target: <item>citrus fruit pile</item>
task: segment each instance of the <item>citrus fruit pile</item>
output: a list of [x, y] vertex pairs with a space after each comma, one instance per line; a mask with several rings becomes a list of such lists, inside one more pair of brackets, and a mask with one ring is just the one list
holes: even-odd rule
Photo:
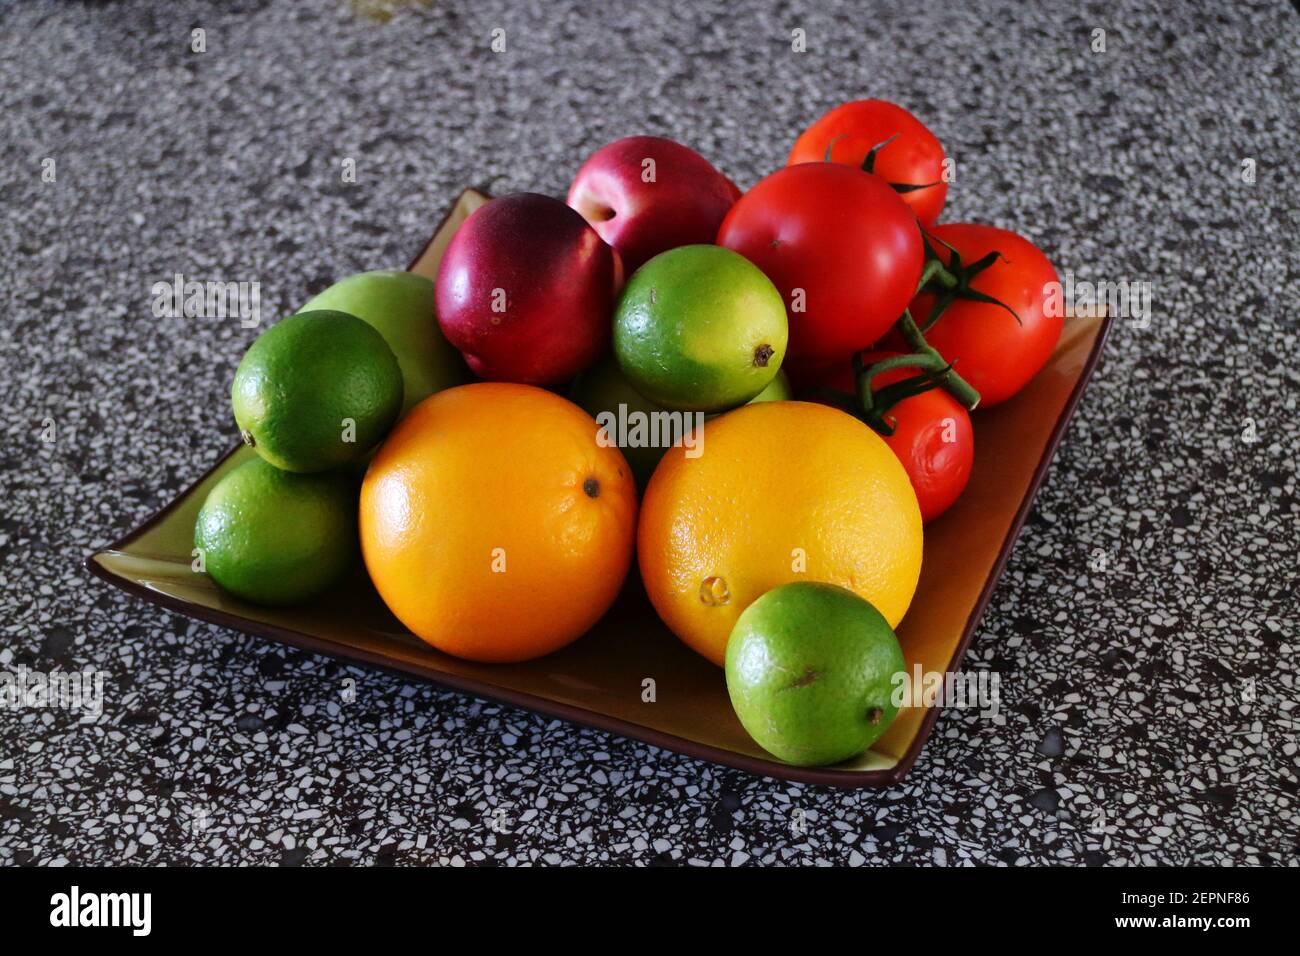
[[259, 604], [293, 604], [328, 593], [361, 564], [390, 610], [410, 631], [444, 653], [482, 662], [521, 662], [554, 652], [586, 633], [620, 595], [634, 562], [653, 610], [683, 643], [721, 668], [738, 718], [762, 748], [793, 764], [828, 764], [854, 757], [877, 741], [898, 712], [890, 691], [905, 662], [894, 630], [912, 602], [923, 558], [923, 523], [938, 518], [962, 493], [974, 460], [970, 409], [1008, 399], [1048, 360], [1062, 321], [1049, 296], [1056, 275], [1042, 253], [1018, 235], [974, 224], [937, 224], [952, 176], [940, 143], [915, 117], [895, 105], [867, 99], [834, 109], [799, 136], [787, 164], [744, 193], [699, 154], [665, 138], [634, 136], [599, 149], [580, 168], [565, 201], [530, 192], [492, 199], [469, 216], [450, 239], [435, 282], [409, 273], [369, 272], [341, 281], [259, 335], [237, 368], [230, 396], [240, 435], [259, 456], [226, 474], [212, 489], [199, 515], [194, 538], [202, 568], [229, 594]]

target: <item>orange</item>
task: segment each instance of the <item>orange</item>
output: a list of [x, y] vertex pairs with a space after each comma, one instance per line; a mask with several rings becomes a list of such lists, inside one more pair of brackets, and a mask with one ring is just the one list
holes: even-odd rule
[[360, 535], [365, 564], [378, 591], [394, 615], [420, 638], [446, 653], [482, 662], [522, 661], [550, 653], [578, 638], [596, 622], [617, 596], [629, 568], [634, 546], [637, 500], [631, 471], [618, 449], [597, 444], [597, 422], [574, 404], [541, 388], [509, 383], [476, 383], [438, 392], [412, 409], [384, 442], [367, 471], [361, 492]]
[[642, 500], [638, 539], [639, 566], [646, 590], [660, 617], [686, 644], [721, 667], [734, 622], [749, 604], [772, 588], [795, 581], [822, 582], [846, 587], [872, 603], [893, 628], [903, 618], [915, 590], [922, 560], [922, 523], [917, 500], [904, 469], [882, 439], [865, 424], [838, 409], [808, 403], [787, 401], [744, 406], [706, 423], [697, 457], [691, 458], [682, 444], [669, 450], [657, 468]]

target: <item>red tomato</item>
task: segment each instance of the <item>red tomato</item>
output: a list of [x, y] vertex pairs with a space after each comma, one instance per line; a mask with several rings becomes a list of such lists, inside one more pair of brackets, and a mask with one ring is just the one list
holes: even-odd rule
[[[956, 501], [968, 483], [974, 458], [974, 438], [971, 420], [965, 408], [943, 389], [935, 388], [901, 401], [886, 412], [885, 417], [895, 420], [894, 434], [882, 437], [905, 468], [917, 497], [923, 521], [928, 522], [940, 516]], [[852, 363], [842, 363], [825, 383], [830, 388], [856, 395], [857, 391]], [[877, 392], [885, 386], [919, 374], [915, 368], [901, 368], [884, 372], [874, 377], [872, 387]], [[886, 352], [865, 354], [864, 363], [869, 365], [893, 354]], [[813, 394], [810, 400], [827, 402]]]
[[[1055, 308], [1049, 309], [1050, 285], [1059, 282], [1056, 271], [1043, 253], [1025, 239], [1011, 232], [986, 225], [961, 223], [936, 226], [929, 234], [956, 249], [964, 265], [971, 265], [995, 250], [1002, 256], [972, 279], [971, 288], [1008, 306], [959, 298], [949, 304], [936, 323], [924, 333], [927, 340], [981, 395], [980, 407], [992, 406], [1013, 396], [1043, 367], [1057, 346], [1064, 320]], [[924, 329], [936, 297], [928, 292], [917, 296], [910, 308], [914, 320]], [[951, 261], [950, 253], [940, 242], [931, 244], [946, 265]]]
[[839, 164], [812, 163], [784, 168], [768, 176], [741, 197], [722, 222], [716, 242], [743, 255], [763, 271], [785, 298], [789, 323], [788, 360], [845, 358], [876, 341], [899, 318], [915, 291], [925, 259], [918, 223], [908, 207], [880, 178]]
[[929, 227], [936, 221], [945, 203], [948, 185], [944, 178], [944, 150], [936, 137], [910, 112], [892, 103], [875, 99], [847, 102], [825, 114], [798, 137], [786, 165], [825, 161], [829, 148], [831, 161], [861, 168], [868, 152], [887, 140], [891, 141], [877, 151], [872, 172], [894, 185], [922, 223]]

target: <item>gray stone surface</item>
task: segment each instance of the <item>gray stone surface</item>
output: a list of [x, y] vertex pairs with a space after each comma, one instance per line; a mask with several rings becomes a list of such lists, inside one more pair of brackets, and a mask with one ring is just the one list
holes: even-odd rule
[[[407, 863], [1296, 863], [1297, 371], [1297, 12], [1287, 3], [1151, 4], [981, 2], [941, 15], [925, 4], [877, 12], [852, 3], [523, 4], [436, 2], [379, 22], [333, 0], [221, 3], [0, 3], [0, 570], [0, 667], [101, 668], [108, 676], [106, 714], [95, 723], [47, 708], [0, 713], [0, 862]], [[259, 282], [271, 313], [356, 270], [404, 264], [463, 184], [561, 194], [584, 155], [615, 136], [651, 131], [692, 144], [746, 187], [781, 163], [796, 131], [834, 103], [871, 94], [907, 104], [937, 132], [959, 164], [946, 215], [1020, 229], [1078, 277], [1153, 281], [1156, 311], [1148, 329], [1119, 324], [967, 659], [1002, 675], [1002, 718], [948, 710], [906, 784], [892, 791], [844, 793], [774, 782], [383, 674], [352, 669], [155, 609], [90, 579], [80, 561], [178, 493], [232, 443], [227, 387], [250, 333], [233, 320], [154, 319], [150, 286], [174, 275]], [[206, 29], [207, 53], [188, 52], [190, 28]], [[340, 706], [343, 678], [356, 679], [357, 704]], [[489, 52], [492, 28], [506, 29], [507, 53]], [[807, 30], [808, 53], [790, 52], [794, 27]], [[340, 182], [344, 157], [357, 160], [357, 184]], [[1089, 51], [1092, 29], [1106, 29], [1106, 52]], [[55, 159], [56, 182], [42, 182], [43, 159]], [[1242, 182], [1244, 159], [1256, 160], [1257, 181]], [[53, 445], [39, 440], [46, 418], [57, 426]]]

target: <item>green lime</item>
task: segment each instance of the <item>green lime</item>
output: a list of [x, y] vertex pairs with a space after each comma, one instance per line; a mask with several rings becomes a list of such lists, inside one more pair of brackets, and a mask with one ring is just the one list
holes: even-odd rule
[[398, 361], [380, 333], [362, 320], [344, 312], [325, 310], [294, 314], [270, 327], [257, 338], [241, 360], [232, 385], [232, 406], [243, 438], [270, 464], [290, 472], [314, 472], [361, 461], [385, 436], [402, 408], [403, 382]]
[[654, 257], [634, 273], [622, 293], [614, 314], [613, 341], [618, 363], [631, 384], [646, 397], [666, 408], [697, 411], [720, 411], [742, 405], [764, 390], [776, 375], [785, 354], [788, 330], [783, 298], [768, 278], [742, 255], [717, 246], [695, 245], [676, 248]]
[[[766, 402], [786, 401], [793, 399], [793, 392], [784, 370], [779, 370], [776, 376], [764, 390], [746, 403], [750, 405]], [[706, 419], [711, 420], [726, 412], [706, 414]]]
[[785, 401], [793, 399], [793, 392], [788, 378], [783, 370], [779, 370], [777, 374], [766, 388], [747, 403], [749, 404], [774, 401]]
[[326, 589], [350, 569], [358, 552], [357, 516], [359, 497], [359, 481], [343, 473], [299, 474], [282, 471], [255, 457], [229, 472], [211, 489], [199, 513], [194, 538], [209, 576], [233, 595], [258, 604], [281, 605], [303, 602]]
[[618, 446], [632, 469], [639, 489], [643, 491], [656, 466], [669, 446], [649, 440], [655, 435], [643, 426], [639, 433], [628, 430], [621, 434], [617, 423], [637, 422], [643, 416], [653, 416], [657, 413], [667, 413], [666, 409], [645, 398], [629, 384], [612, 355], [608, 355], [579, 375], [570, 392], [570, 399], [608, 429], [611, 441]]
[[787, 763], [806, 766], [832, 764], [864, 752], [883, 734], [898, 713], [893, 700], [895, 675], [904, 673], [906, 665], [897, 638], [884, 617], [870, 603], [847, 589], [823, 583], [800, 582], [783, 585], [762, 595], [739, 616], [728, 640], [725, 662], [726, 681], [732, 704], [743, 726], [762, 747]]
[[336, 283], [307, 302], [299, 311], [336, 310], [355, 315], [379, 331], [397, 358], [404, 382], [403, 414], [416, 404], [435, 392], [471, 381], [472, 377], [460, 354], [443, 336], [436, 318], [434, 300], [434, 283], [428, 278], [410, 272], [372, 271], [351, 276]]

